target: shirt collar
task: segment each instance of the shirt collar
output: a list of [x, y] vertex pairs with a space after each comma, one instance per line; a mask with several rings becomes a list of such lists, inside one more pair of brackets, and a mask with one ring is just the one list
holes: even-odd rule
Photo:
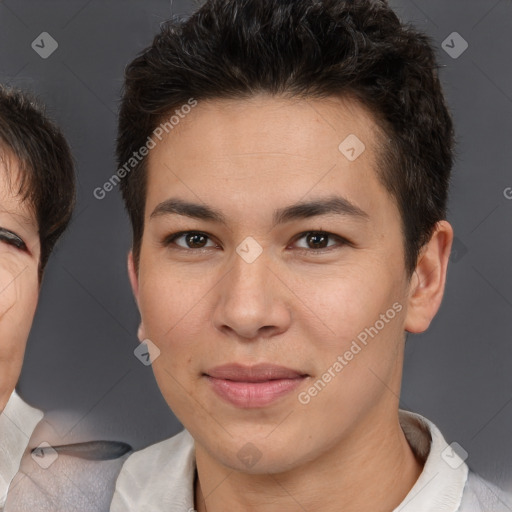
[[43, 417], [43, 413], [39, 410], [32, 407], [27, 404], [13, 391], [8, 402], [0, 416], [0, 509], [4, 506], [6, 499], [9, 486], [12, 480], [18, 471], [22, 457], [28, 445], [31, 436], [35, 428]]
[[[117, 482], [115, 495], [112, 503], [111, 512], [124, 512], [134, 510], [151, 510], [151, 512], [163, 512], [169, 510], [194, 510], [194, 481], [196, 468], [195, 459], [194, 438], [185, 430], [172, 438], [151, 446], [132, 455], [123, 466]], [[433, 423], [420, 415], [400, 409], [399, 418], [402, 429], [411, 447], [419, 459], [424, 461], [424, 468], [420, 476], [403, 501], [393, 512], [456, 512], [459, 508], [468, 475], [468, 467], [450, 448], [439, 430]]]
[[452, 447], [448, 445], [440, 431], [431, 421], [416, 413], [400, 410], [399, 419], [405, 435], [412, 449], [420, 460], [424, 460], [424, 468], [415, 484], [400, 505], [392, 512], [426, 512], [434, 510], [438, 512], [456, 512], [460, 506], [464, 489], [468, 476], [468, 467]]

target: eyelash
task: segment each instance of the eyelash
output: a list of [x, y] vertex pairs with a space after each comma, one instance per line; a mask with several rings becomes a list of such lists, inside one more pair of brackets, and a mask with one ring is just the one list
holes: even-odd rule
[[24, 241], [15, 233], [2, 228], [0, 228], [0, 241], [6, 242], [7, 244], [12, 246], [18, 249], [23, 251], [27, 251], [27, 247]]
[[[324, 231], [305, 231], [295, 237], [293, 243], [308, 235], [325, 235], [330, 239], [334, 239], [338, 242], [339, 246], [330, 246], [318, 249], [302, 248], [296, 249], [302, 253], [306, 253], [310, 254], [315, 253], [325, 253], [344, 245], [352, 246], [351, 242], [344, 238], [334, 234]], [[204, 232], [194, 231], [182, 231], [166, 236], [162, 243], [163, 247], [168, 247], [178, 239], [186, 235], [194, 234], [195, 235], [202, 235], [210, 239], [212, 239], [210, 235]], [[175, 249], [179, 250], [200, 252], [211, 248], [212, 247], [195, 248], [187, 248], [176, 246]]]

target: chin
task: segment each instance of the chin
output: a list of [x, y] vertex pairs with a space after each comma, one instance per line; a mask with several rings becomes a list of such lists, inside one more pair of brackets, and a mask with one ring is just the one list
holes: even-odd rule
[[224, 444], [220, 444], [217, 437], [207, 450], [217, 462], [237, 472], [256, 475], [277, 474], [291, 470], [300, 465], [300, 460], [308, 458], [308, 454], [297, 453], [297, 443], [287, 436], [288, 442], [284, 442], [279, 438], [272, 439], [268, 437], [248, 434], [220, 440]]

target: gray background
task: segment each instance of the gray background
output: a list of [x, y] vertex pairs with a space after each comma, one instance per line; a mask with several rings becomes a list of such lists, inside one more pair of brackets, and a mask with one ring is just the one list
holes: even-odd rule
[[[0, 81], [35, 91], [47, 104], [49, 114], [62, 126], [75, 154], [79, 184], [79, 201], [71, 227], [58, 246], [48, 268], [18, 390], [31, 403], [52, 413], [59, 435], [72, 434], [78, 439], [100, 438], [125, 440], [138, 449], [176, 433], [181, 428], [161, 397], [149, 368], [142, 365], [134, 356], [138, 315], [129, 287], [125, 261], [131, 238], [128, 221], [117, 190], [101, 201], [94, 198], [93, 189], [103, 184], [115, 171], [114, 144], [118, 101], [124, 67], [152, 38], [165, 18], [190, 12], [193, 2], [114, 0], [6, 0], [0, 2]], [[512, 490], [512, 370], [512, 220], [512, 203], [503, 192], [512, 185], [512, 69], [512, 2], [508, 0], [398, 0], [391, 2], [402, 19], [409, 20], [432, 36], [437, 45], [445, 91], [457, 124], [458, 159], [454, 172], [448, 221], [454, 225], [457, 239], [448, 273], [447, 289], [442, 308], [426, 333], [408, 338], [401, 406], [425, 415], [439, 426], [448, 442], [457, 441], [469, 454], [468, 465], [489, 479]], [[48, 31], [60, 46], [48, 59], [42, 59], [30, 46], [40, 33]], [[447, 55], [441, 44], [455, 30], [469, 43], [469, 47], [457, 60]]]

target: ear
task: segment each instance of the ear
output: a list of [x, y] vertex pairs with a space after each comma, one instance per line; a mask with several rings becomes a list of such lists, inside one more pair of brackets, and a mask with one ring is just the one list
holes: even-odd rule
[[447, 270], [453, 239], [453, 230], [450, 224], [444, 220], [438, 222], [430, 241], [422, 248], [415, 271], [411, 279], [408, 302], [407, 315], [405, 321], [405, 330], [411, 333], [420, 333], [425, 331], [438, 311], [444, 294]]
[[137, 272], [135, 268], [132, 249], [128, 252], [127, 262], [127, 266], [129, 278], [131, 286], [137, 305], [139, 300], [138, 298], [139, 290], [138, 281], [138, 277]]
[[[131, 286], [133, 294], [138, 307], [139, 307], [139, 287], [138, 276], [137, 272], [135, 268], [133, 257], [133, 252], [130, 250], [127, 261], [128, 273]], [[147, 338], [145, 333], [145, 329], [142, 321], [142, 319], [138, 329], [137, 335], [138, 339], [142, 342]]]

